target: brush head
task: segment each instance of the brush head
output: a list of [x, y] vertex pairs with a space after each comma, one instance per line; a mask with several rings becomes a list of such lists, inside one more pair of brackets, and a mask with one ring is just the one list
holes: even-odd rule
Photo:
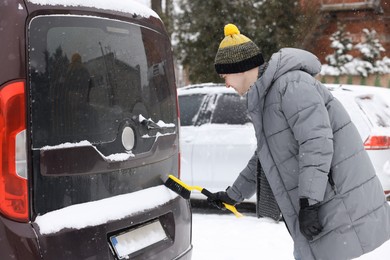
[[181, 185], [171, 178], [169, 177], [164, 184], [165, 186], [176, 193], [183, 198], [188, 200], [189, 198], [190, 200], [190, 195], [191, 191]]

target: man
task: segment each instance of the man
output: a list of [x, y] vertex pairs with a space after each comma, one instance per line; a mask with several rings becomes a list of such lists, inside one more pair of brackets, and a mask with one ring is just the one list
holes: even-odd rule
[[312, 76], [320, 72], [321, 64], [313, 54], [299, 49], [285, 48], [272, 55], [268, 63], [264, 62], [259, 48], [248, 38], [240, 33], [236, 26], [229, 24], [225, 26], [225, 37], [220, 44], [215, 60], [216, 71], [225, 79], [226, 86], [234, 88], [241, 96], [247, 94], [248, 108], [255, 130], [257, 141], [257, 149], [247, 166], [239, 175], [234, 184], [225, 191], [214, 193], [209, 202], [222, 209], [222, 202], [237, 204], [255, 193], [259, 178], [257, 173], [258, 163], [268, 182], [294, 242], [294, 258], [299, 259], [343, 260], [355, 258], [376, 248], [390, 238], [390, 208], [385, 199], [382, 187], [363, 145], [358, 132], [344, 108], [320, 82]]

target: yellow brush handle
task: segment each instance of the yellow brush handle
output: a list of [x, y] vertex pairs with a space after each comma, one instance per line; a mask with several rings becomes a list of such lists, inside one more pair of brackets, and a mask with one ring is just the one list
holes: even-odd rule
[[244, 215], [237, 211], [237, 209], [235, 207], [235, 206], [229, 204], [223, 203], [223, 204], [225, 207], [227, 209], [233, 213], [237, 218], [239, 218], [244, 217], [242, 216]]
[[[234, 206], [223, 202], [224, 207], [233, 213], [234, 213], [237, 218], [242, 217], [243, 217], [243, 215], [237, 211], [237, 210]], [[208, 198], [212, 198], [213, 194], [209, 191], [207, 189], [203, 188], [201, 191], [201, 193], [208, 197]]]
[[169, 175], [169, 179], [170, 178], [185, 188], [189, 190], [197, 190], [201, 192], [203, 188], [198, 186], [191, 186], [186, 184], [176, 177], [172, 175]]
[[[206, 191], [208, 192], [206, 194], [210, 192], [199, 186], [191, 186], [186, 184], [176, 177], [172, 175], [169, 175], [169, 179], [170, 178], [180, 185], [188, 190], [196, 190], [205, 194], [205, 190]], [[237, 211], [237, 210], [234, 206], [229, 204], [223, 203], [224, 207], [233, 213], [237, 218], [243, 217], [243, 215]]]

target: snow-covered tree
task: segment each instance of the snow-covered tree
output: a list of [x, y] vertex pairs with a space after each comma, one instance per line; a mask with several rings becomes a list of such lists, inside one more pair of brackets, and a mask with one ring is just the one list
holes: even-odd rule
[[267, 59], [281, 48], [286, 47], [299, 47], [301, 43], [297, 41], [302, 41], [302, 33], [306, 33], [302, 27], [308, 28], [302, 24], [303, 20], [302, 21], [303, 12], [298, 0], [291, 0], [265, 1], [263, 0], [261, 6], [259, 6], [259, 17], [256, 17], [257, 21], [253, 29], [256, 33], [256, 42], [261, 49], [264, 56]]
[[265, 59], [269, 58], [273, 52], [277, 51], [280, 47], [290, 47], [297, 46], [299, 34], [300, 8], [298, 0], [281, 0], [277, 1], [261, 0], [236, 0], [232, 1], [218, 0], [201, 1], [185, 0], [181, 0], [179, 3], [180, 12], [176, 13], [176, 19], [174, 38], [174, 45], [176, 57], [178, 58], [184, 67], [188, 69], [189, 78], [192, 83], [203, 82], [217, 82], [221, 81], [214, 68], [214, 58], [220, 42], [223, 38], [223, 27], [228, 23], [236, 24], [241, 32], [257, 44], [260, 48]]
[[377, 37], [377, 33], [374, 29], [370, 31], [370, 30], [365, 28], [365, 29], [361, 30], [363, 31], [364, 38], [363, 42], [359, 43], [355, 45], [355, 48], [359, 50], [362, 56], [362, 60], [367, 61], [374, 65], [375, 61], [379, 60], [381, 57], [381, 52], [384, 52], [385, 50]]
[[[358, 43], [353, 47], [361, 52], [359, 57], [353, 57], [345, 52], [351, 49], [352, 42], [345, 36], [349, 34], [344, 32], [344, 37], [341, 37], [343, 33], [339, 30], [331, 36], [331, 47], [335, 49], [335, 53], [331, 54], [326, 57], [328, 64], [323, 64], [321, 72], [321, 75], [329, 75], [333, 76], [348, 75], [350, 76], [355, 75], [360, 75], [362, 78], [362, 85], [366, 78], [371, 74], [376, 74], [377, 80], [379, 80], [379, 74], [390, 74], [390, 59], [386, 57], [382, 58], [380, 53], [385, 51], [382, 45], [377, 38], [375, 30], [363, 29], [363, 41]], [[343, 44], [342, 42], [342, 38], [347, 38]]]
[[385, 50], [377, 37], [377, 33], [374, 29], [370, 30], [365, 28], [363, 31], [363, 41], [355, 45], [355, 49], [358, 49], [361, 55], [361, 64], [360, 68], [362, 71], [366, 71], [365, 74], [384, 74], [388, 70], [386, 64], [381, 59], [381, 52], [384, 52]]
[[335, 33], [333, 33], [329, 39], [331, 40], [330, 48], [334, 49], [334, 53], [329, 55], [325, 58], [329, 65], [335, 67], [341, 71], [343, 66], [349, 62], [353, 60], [353, 56], [347, 53], [352, 50], [353, 46], [351, 36], [350, 38], [350, 33], [345, 30], [345, 25], [338, 23], [337, 30]]
[[188, 74], [189, 78], [192, 83], [203, 82], [217, 82], [221, 80], [215, 72], [214, 65], [214, 58], [220, 42], [223, 38], [224, 30], [224, 25], [228, 23], [235, 23], [243, 33], [254, 41], [254, 30], [248, 26], [256, 24], [252, 21], [259, 16], [258, 9], [254, 8], [254, 1], [225, 1], [221, 0], [203, 1], [182, 0], [179, 3], [180, 12], [176, 13], [176, 20], [174, 38], [174, 47], [176, 56], [184, 67], [188, 70]]

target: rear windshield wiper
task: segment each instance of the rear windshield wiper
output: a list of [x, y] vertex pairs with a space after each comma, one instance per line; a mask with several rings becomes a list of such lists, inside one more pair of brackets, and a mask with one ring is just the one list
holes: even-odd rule
[[148, 130], [160, 129], [162, 128], [151, 119], [150, 118], [148, 119], [145, 118], [141, 115], [139, 115], [138, 118], [139, 123], [144, 126], [146, 126]]
[[164, 133], [164, 130], [172, 130], [176, 128], [175, 124], [167, 124], [160, 120], [158, 123], [155, 123], [151, 118], [147, 119], [140, 114], [138, 117], [136, 116], [133, 117], [134, 122], [135, 121], [139, 120], [138, 121], [141, 125], [146, 127], [148, 131], [151, 130], [163, 131]]

